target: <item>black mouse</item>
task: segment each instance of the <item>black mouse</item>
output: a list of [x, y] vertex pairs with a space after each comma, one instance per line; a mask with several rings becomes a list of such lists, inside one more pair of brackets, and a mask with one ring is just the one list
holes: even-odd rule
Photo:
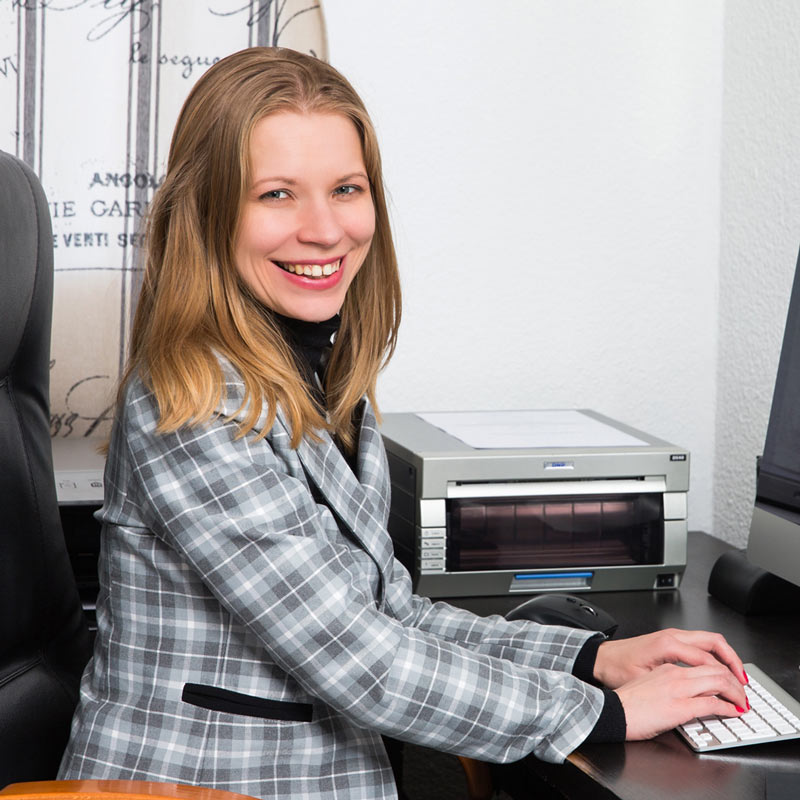
[[516, 607], [506, 614], [506, 619], [511, 620], [525, 619], [548, 625], [559, 625], [599, 631], [610, 638], [619, 626], [612, 616], [587, 599], [571, 595], [554, 593], [538, 595]]

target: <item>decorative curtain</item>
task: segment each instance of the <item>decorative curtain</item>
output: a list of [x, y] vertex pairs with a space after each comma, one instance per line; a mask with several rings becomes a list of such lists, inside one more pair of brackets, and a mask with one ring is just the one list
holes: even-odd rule
[[163, 175], [171, 133], [179, 110], [191, 86], [207, 68], [227, 54], [251, 45], [281, 45], [328, 58], [321, 2], [309, 0], [0, 0], [0, 148], [25, 160], [38, 173], [48, 197], [53, 226], [55, 281], [51, 376], [51, 432], [54, 437], [104, 437], [109, 433], [111, 408], [117, 383], [126, 358], [126, 343], [142, 273], [139, 247], [143, 214]]

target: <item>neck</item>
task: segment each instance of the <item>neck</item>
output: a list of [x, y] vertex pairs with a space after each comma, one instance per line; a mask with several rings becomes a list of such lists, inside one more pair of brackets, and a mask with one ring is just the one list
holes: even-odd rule
[[310, 322], [289, 317], [273, 312], [272, 315], [284, 333], [288, 342], [295, 354], [300, 366], [310, 373], [307, 377], [312, 377], [316, 374], [322, 377], [332, 339], [339, 329], [340, 321], [339, 314], [322, 322]]

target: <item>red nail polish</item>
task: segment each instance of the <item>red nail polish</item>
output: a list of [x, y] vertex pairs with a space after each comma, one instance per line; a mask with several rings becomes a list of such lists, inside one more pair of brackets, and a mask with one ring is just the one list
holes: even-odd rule
[[751, 708], [751, 706], [748, 699], [747, 702], [747, 710], [749, 711]]
[[738, 713], [744, 713], [745, 711], [745, 709], [737, 705], [735, 707]]
[[746, 671], [743, 669], [743, 673], [745, 678], [745, 683], [749, 683], [749, 678], [747, 675]]

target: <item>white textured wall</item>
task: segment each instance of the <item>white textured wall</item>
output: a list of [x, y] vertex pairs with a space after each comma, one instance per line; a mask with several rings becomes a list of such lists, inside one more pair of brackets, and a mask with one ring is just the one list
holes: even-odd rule
[[794, 0], [726, 0], [725, 9], [724, 104], [722, 136], [722, 210], [719, 311], [718, 397], [714, 494], [714, 533], [735, 543], [745, 544], [755, 486], [755, 458], [762, 450], [800, 234], [800, 5]]
[[355, 84], [370, 108], [381, 139], [407, 305], [398, 350], [379, 387], [383, 410], [590, 407], [692, 450], [691, 526], [710, 529], [712, 514], [720, 219], [719, 180], [722, 92], [723, 0], [604, 0], [493, 0], [435, 0], [425, 3], [389, 3], [370, 0], [325, 0], [331, 59]]

